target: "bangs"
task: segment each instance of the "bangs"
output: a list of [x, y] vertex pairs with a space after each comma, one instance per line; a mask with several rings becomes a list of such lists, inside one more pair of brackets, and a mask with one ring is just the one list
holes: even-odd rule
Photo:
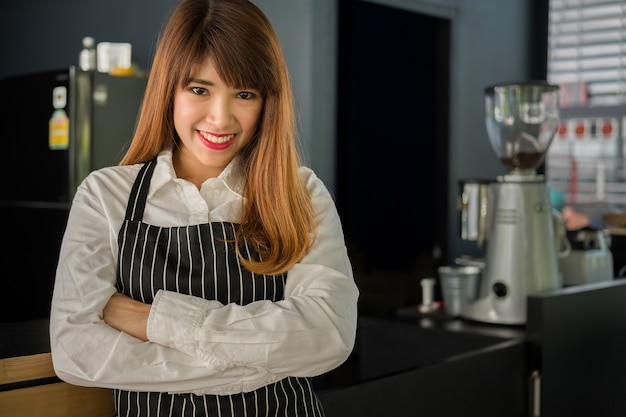
[[276, 74], [278, 69], [274, 68], [269, 65], [270, 60], [258, 56], [247, 54], [246, 51], [238, 51], [233, 48], [222, 50], [214, 50], [208, 53], [207, 57], [213, 58], [216, 68], [222, 79], [226, 84], [233, 88], [240, 89], [251, 88], [259, 91], [265, 96], [270, 95], [274, 95], [278, 92], [277, 78], [269, 74]]
[[[208, 9], [203, 18], [193, 22], [185, 22], [185, 29], [178, 37], [179, 41], [174, 47], [180, 52], [179, 56], [183, 57], [176, 65], [184, 75], [180, 81], [183, 85], [188, 82], [193, 65], [202, 63], [211, 58], [221, 79], [231, 88], [258, 90], [264, 97], [278, 96], [287, 75], [286, 65], [282, 56], [282, 52], [275, 33], [270, 23], [258, 8], [249, 2], [215, 2], [208, 4]], [[249, 9], [244, 12], [243, 7]]]
[[251, 20], [250, 13], [244, 13], [236, 7], [224, 5], [223, 3], [216, 3], [222, 5], [223, 9], [216, 7], [203, 28], [198, 35], [201, 40], [198, 58], [203, 59], [212, 58], [216, 64], [216, 69], [223, 81], [233, 88], [253, 88], [259, 91], [264, 95], [276, 95], [279, 90], [279, 77], [276, 76], [283, 71], [276, 66], [282, 61], [273, 41], [275, 35], [268, 21], [260, 16]]

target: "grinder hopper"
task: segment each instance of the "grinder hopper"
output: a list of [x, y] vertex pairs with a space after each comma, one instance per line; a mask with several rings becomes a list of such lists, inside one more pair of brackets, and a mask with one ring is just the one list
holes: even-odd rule
[[558, 102], [558, 86], [548, 84], [544, 82], [527, 82], [489, 86], [485, 90], [486, 128], [491, 145], [499, 159], [512, 174], [534, 175], [537, 168], [542, 162], [558, 128], [559, 121]]

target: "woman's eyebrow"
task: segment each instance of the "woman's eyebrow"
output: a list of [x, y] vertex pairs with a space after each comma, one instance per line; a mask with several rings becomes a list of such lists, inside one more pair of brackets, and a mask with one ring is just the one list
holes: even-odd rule
[[196, 83], [205, 85], [209, 86], [213, 86], [215, 85], [214, 82], [211, 81], [198, 78], [190, 78], [189, 81], [189, 83]]

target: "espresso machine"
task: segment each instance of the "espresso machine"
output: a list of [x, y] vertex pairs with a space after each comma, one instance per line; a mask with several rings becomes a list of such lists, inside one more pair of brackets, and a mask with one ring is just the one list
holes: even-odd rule
[[464, 309], [462, 316], [477, 321], [513, 325], [526, 323], [526, 299], [529, 294], [562, 287], [562, 279], [559, 274], [558, 266], [554, 216], [544, 176], [536, 173], [545, 156], [559, 125], [558, 102], [559, 87], [543, 82], [523, 82], [488, 86], [485, 91], [486, 128], [491, 145], [497, 156], [509, 172], [486, 184], [487, 199], [479, 211], [486, 221], [485, 234], [486, 252], [478, 296]]

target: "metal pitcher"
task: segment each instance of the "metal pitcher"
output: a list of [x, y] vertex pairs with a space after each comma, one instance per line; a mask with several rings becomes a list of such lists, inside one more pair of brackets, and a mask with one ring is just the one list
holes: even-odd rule
[[460, 235], [462, 239], [469, 241], [476, 241], [478, 246], [481, 247], [487, 236], [487, 220], [488, 198], [488, 187], [491, 180], [461, 180], [459, 183], [460, 188], [458, 198], [458, 208], [460, 219]]

